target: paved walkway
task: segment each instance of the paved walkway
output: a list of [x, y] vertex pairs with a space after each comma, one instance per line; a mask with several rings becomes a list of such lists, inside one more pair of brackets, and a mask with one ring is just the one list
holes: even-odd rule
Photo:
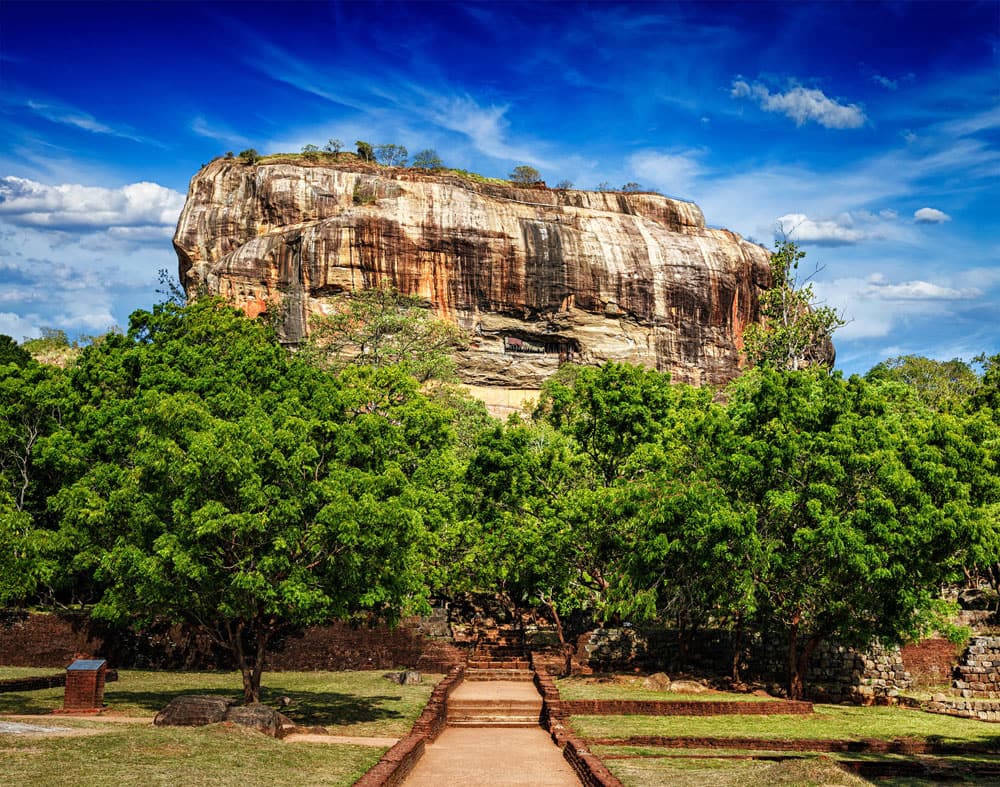
[[[450, 787], [454, 785], [472, 785], [479, 787], [579, 787], [580, 782], [558, 748], [542, 727], [458, 727], [452, 726], [445, 729], [435, 742], [427, 746], [423, 756], [404, 783], [405, 787]], [[533, 683], [526, 681], [466, 681], [458, 686], [448, 700], [460, 703], [495, 703], [498, 707], [513, 703], [540, 702], [541, 698]]]
[[447, 728], [433, 744], [426, 747], [424, 755], [404, 783], [404, 787], [448, 787], [460, 785], [474, 785], [478, 787], [579, 787], [580, 783], [562, 754], [542, 728]]

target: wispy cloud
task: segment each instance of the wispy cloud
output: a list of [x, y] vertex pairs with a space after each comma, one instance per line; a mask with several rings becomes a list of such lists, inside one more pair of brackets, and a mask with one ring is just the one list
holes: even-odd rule
[[51, 122], [72, 127], [96, 134], [113, 136], [143, 144], [152, 144], [163, 148], [161, 143], [138, 134], [128, 127], [110, 125], [99, 120], [89, 113], [74, 107], [58, 102], [33, 100], [29, 99], [23, 105], [35, 114]]
[[246, 137], [221, 124], [208, 122], [205, 118], [198, 116], [191, 123], [191, 131], [200, 136], [207, 138], [212, 139], [239, 147], [251, 145], [251, 141]]
[[667, 152], [652, 150], [644, 150], [630, 156], [628, 162], [634, 174], [638, 176], [641, 182], [658, 188], [669, 195], [678, 196], [690, 195], [698, 178], [704, 170], [697, 153], [691, 151]]
[[858, 128], [864, 125], [867, 118], [861, 106], [857, 104], [846, 105], [828, 97], [820, 90], [796, 85], [784, 93], [777, 92], [772, 93], [767, 86], [759, 82], [749, 83], [741, 79], [735, 79], [731, 85], [730, 96], [737, 99], [749, 98], [757, 102], [764, 111], [783, 114], [795, 121], [797, 126], [801, 126], [808, 122], [814, 122], [827, 128], [836, 129]]

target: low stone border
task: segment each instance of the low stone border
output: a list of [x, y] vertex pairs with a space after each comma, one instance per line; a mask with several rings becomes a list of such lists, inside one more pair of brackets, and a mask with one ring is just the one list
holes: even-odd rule
[[568, 715], [554, 682], [546, 669], [536, 669], [534, 681], [543, 698], [543, 708], [541, 716], [542, 725], [547, 729], [555, 744], [562, 749], [564, 759], [568, 762], [583, 784], [589, 787], [623, 787], [622, 783], [615, 777], [599, 758], [590, 751], [585, 741], [571, 733], [562, 723]]
[[994, 699], [968, 699], [952, 697], [942, 700], [934, 700], [922, 705], [922, 709], [928, 712], [988, 722], [1000, 723], [1000, 700]]
[[630, 715], [675, 716], [744, 715], [805, 715], [812, 714], [814, 710], [812, 702], [780, 700], [770, 701], [670, 701], [648, 700], [562, 700], [561, 705], [562, 718], [574, 715]]
[[385, 753], [376, 765], [355, 782], [354, 787], [380, 787], [401, 784], [423, 755], [426, 744], [435, 740], [447, 725], [447, 700], [452, 691], [460, 685], [464, 677], [464, 665], [451, 668], [447, 675], [435, 687], [427, 704], [408, 735], [403, 738]]
[[[65, 686], [66, 682], [66, 673], [64, 672], [56, 675], [44, 676], [38, 676], [0, 680], [0, 693], [32, 691]], [[116, 670], [107, 670], [105, 674], [105, 682], [118, 681], [118, 675]]]
[[739, 749], [773, 751], [870, 753], [877, 754], [934, 755], [1000, 754], [1000, 742], [995, 746], [976, 744], [948, 744], [937, 742], [904, 738], [891, 740], [868, 739], [854, 740], [820, 739], [799, 739], [781, 740], [754, 738], [632, 736], [625, 738], [587, 738], [587, 743], [591, 745], [658, 747], [662, 748]]

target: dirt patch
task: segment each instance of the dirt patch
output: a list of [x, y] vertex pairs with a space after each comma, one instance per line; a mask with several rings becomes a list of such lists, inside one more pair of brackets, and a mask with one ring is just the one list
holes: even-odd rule
[[91, 735], [99, 733], [103, 730], [93, 728], [67, 727], [8, 721], [0, 721], [0, 735], [21, 735], [35, 737], [66, 737]]

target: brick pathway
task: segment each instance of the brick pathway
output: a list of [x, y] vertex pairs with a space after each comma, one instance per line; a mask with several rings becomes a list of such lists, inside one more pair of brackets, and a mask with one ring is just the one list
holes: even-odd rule
[[448, 727], [433, 744], [427, 747], [423, 756], [404, 783], [404, 787], [450, 787], [464, 785], [481, 787], [578, 787], [581, 783], [542, 727], [530, 728]]
[[577, 787], [580, 783], [559, 749], [537, 722], [542, 700], [533, 683], [526, 681], [465, 681], [449, 697], [449, 725], [434, 743], [426, 747], [424, 755], [404, 783], [405, 787], [450, 787], [454, 785], [473, 785], [485, 787]]

